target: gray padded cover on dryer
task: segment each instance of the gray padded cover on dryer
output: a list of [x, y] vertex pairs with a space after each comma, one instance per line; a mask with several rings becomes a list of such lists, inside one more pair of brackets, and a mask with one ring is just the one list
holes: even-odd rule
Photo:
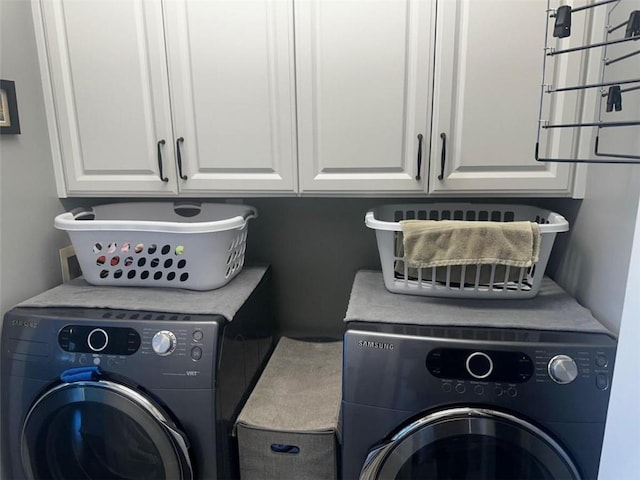
[[356, 274], [346, 315], [345, 321], [360, 321], [437, 326], [470, 326], [592, 332], [612, 334], [592, 316], [589, 310], [583, 307], [550, 278], [544, 276], [538, 295], [530, 299], [469, 299], [441, 298], [390, 293], [385, 287], [382, 272], [362, 270]]

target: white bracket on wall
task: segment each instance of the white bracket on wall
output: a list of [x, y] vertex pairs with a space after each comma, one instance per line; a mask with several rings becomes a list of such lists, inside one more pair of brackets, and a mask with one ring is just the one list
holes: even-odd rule
[[82, 273], [73, 246], [69, 245], [60, 249], [59, 254], [63, 283], [67, 283], [74, 278], [79, 277]]

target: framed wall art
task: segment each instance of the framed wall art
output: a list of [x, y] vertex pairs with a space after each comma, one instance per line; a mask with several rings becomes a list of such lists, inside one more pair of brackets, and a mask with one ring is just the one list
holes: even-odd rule
[[0, 80], [0, 134], [20, 134], [20, 128], [16, 97], [15, 82], [7, 80]]

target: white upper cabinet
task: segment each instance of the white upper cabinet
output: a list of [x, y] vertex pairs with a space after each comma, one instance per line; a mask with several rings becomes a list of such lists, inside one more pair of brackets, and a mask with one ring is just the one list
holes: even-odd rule
[[[447, 0], [438, 3], [433, 124], [428, 192], [434, 194], [480, 194], [515, 195], [532, 194], [565, 196], [571, 194], [574, 165], [565, 163], [543, 163], [535, 160], [535, 147], [539, 113], [547, 17], [545, 0], [498, 1], [494, 0]], [[581, 65], [567, 65], [567, 57], [558, 60], [559, 83], [566, 84], [577, 79]], [[555, 108], [555, 115], [576, 115], [566, 105]], [[556, 132], [555, 144], [560, 146], [561, 132]], [[571, 146], [571, 139], [565, 138], [562, 147]]]
[[293, 58], [293, 10], [291, 1], [230, 1], [171, 0], [164, 3], [167, 45], [176, 148], [182, 164], [182, 175], [178, 181], [182, 192], [205, 194], [210, 191], [259, 192], [294, 192], [297, 186], [295, 127], [295, 102]]
[[[435, 2], [423, 1], [381, 0], [334, 1], [311, 0], [296, 2], [295, 15], [300, 192], [412, 193], [424, 191], [424, 181], [415, 177], [425, 171], [428, 163], [431, 80]], [[422, 165], [418, 172], [418, 150], [420, 144]]]
[[[249, 196], [253, 195], [470, 196], [571, 196], [574, 191], [574, 164], [537, 162], [535, 158], [546, 29], [549, 22], [546, 0], [33, 0], [34, 15], [59, 196]], [[583, 54], [554, 56], [546, 64], [554, 87], [580, 84], [586, 68]], [[546, 126], [539, 151], [541, 158], [566, 158], [581, 145], [579, 135]], [[581, 114], [579, 96], [555, 95], [544, 107], [545, 125], [573, 123]], [[583, 43], [588, 14], [576, 14], [571, 37], [553, 42], [555, 47], [564, 48]]]
[[[174, 194], [178, 191], [175, 179], [167, 170], [173, 170], [172, 135], [161, 4], [154, 2], [132, 1], [73, 1], [49, 0], [34, 4], [36, 26], [42, 21], [46, 35], [47, 58], [42, 57], [45, 94], [50, 84], [52, 101], [47, 104], [53, 152], [57, 165], [58, 183], [61, 196], [78, 194], [139, 193], [151, 195]], [[161, 166], [163, 178], [172, 177], [172, 181], [162, 181], [160, 173]]]
[[297, 188], [293, 54], [293, 10], [291, 1], [248, 0], [208, 1], [88, 0], [84, 1], [44, 0], [34, 3], [36, 25], [42, 20], [46, 51], [44, 83], [51, 86], [53, 105], [50, 111], [54, 149], [60, 152], [56, 171], [64, 180], [58, 182], [60, 195], [205, 195], [271, 192], [294, 192]]

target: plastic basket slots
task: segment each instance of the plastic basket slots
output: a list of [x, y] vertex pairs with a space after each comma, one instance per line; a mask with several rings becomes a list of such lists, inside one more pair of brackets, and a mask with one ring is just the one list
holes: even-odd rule
[[256, 208], [243, 205], [200, 203], [139, 202], [102, 205], [87, 209], [79, 209], [59, 215], [54, 220], [55, 227], [68, 232], [85, 279], [95, 285], [146, 286], [182, 288], [196, 290], [208, 290], [222, 287], [240, 272], [244, 264], [247, 235], [248, 220], [257, 216]]
[[[492, 204], [436, 203], [424, 204], [384, 205], [368, 211], [365, 217], [365, 225], [375, 230], [385, 285], [388, 290], [395, 293], [441, 297], [480, 298], [530, 298], [537, 295], [557, 233], [570, 229], [565, 218], [556, 213], [536, 207]], [[539, 261], [531, 267], [511, 267], [493, 264], [423, 268], [411, 268], [403, 261], [401, 219], [487, 221], [509, 222], [514, 221], [530, 221], [539, 223], [541, 236]]]

